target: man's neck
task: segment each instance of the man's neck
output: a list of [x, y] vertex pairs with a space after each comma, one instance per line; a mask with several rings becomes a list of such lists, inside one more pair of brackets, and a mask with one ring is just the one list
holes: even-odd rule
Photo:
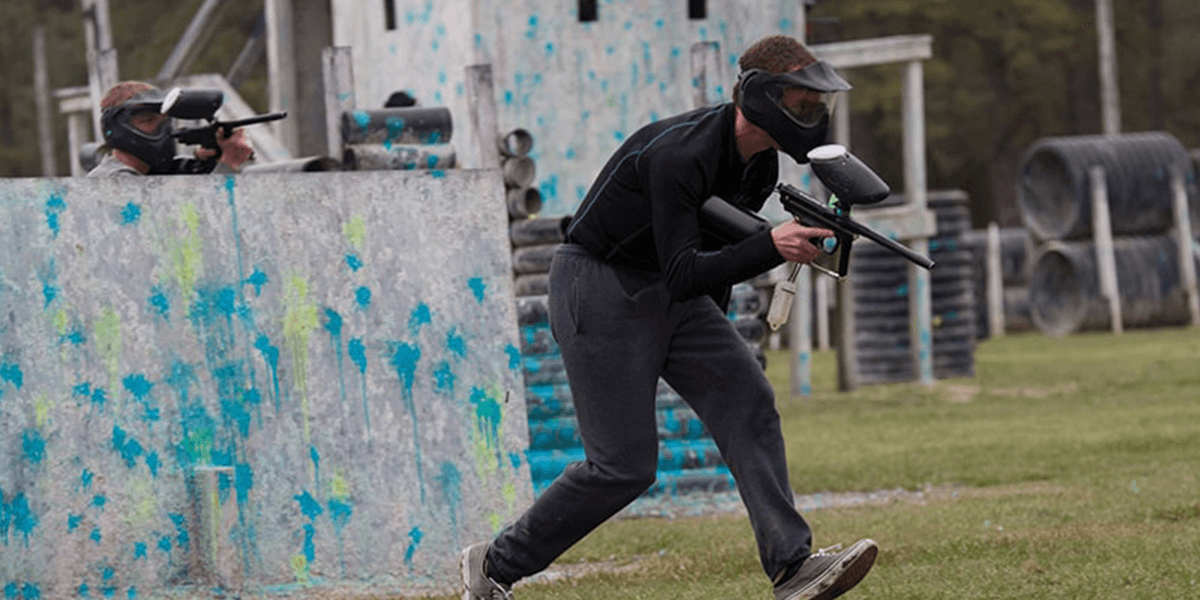
[[748, 121], [738, 106], [735, 110], [735, 138], [738, 152], [744, 162], [748, 162], [753, 156], [765, 150], [773, 148], [773, 141], [765, 131]]

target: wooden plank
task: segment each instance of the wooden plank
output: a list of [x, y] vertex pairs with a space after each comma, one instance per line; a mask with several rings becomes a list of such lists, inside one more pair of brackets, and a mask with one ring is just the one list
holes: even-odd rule
[[1006, 328], [1004, 302], [1003, 272], [1001, 254], [1000, 229], [998, 223], [990, 222], [987, 229], [986, 246], [986, 287], [988, 314], [988, 328], [990, 336], [994, 338], [1004, 336]]
[[814, 55], [840, 69], [928, 59], [933, 57], [932, 48], [933, 38], [929, 35], [902, 35], [880, 38], [812, 45], [810, 49]]
[[[902, 107], [904, 140], [903, 153], [906, 201], [915, 210], [926, 209], [927, 181], [923, 77], [923, 62], [914, 59], [907, 63], [903, 85]], [[931, 279], [929, 271], [910, 264], [909, 268], [910, 290], [910, 304], [912, 351], [919, 383], [933, 384], [932, 315], [932, 298]], [[912, 237], [907, 245], [918, 254], [928, 255], [928, 236]]]

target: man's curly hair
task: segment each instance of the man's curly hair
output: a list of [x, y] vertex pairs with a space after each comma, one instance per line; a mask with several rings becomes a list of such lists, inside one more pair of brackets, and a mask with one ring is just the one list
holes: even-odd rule
[[[783, 73], [802, 68], [818, 61], [803, 44], [794, 38], [784, 35], [773, 35], [761, 39], [753, 44], [744, 51], [737, 62], [742, 72], [753, 69], [757, 69], [772, 73]], [[735, 103], [740, 103], [739, 92], [739, 86], [734, 86], [733, 99]]]
[[115, 107], [123, 104], [144, 91], [157, 90], [158, 88], [152, 84], [140, 81], [124, 81], [111, 86], [101, 100], [99, 105], [102, 109]]

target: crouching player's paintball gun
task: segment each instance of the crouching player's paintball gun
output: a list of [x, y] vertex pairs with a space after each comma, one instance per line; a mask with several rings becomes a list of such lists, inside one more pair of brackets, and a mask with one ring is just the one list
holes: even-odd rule
[[275, 112], [234, 121], [221, 121], [216, 118], [216, 114], [223, 104], [224, 95], [221, 90], [200, 89], [186, 90], [174, 87], [167, 95], [163, 101], [161, 112], [173, 118], [185, 120], [203, 120], [208, 122], [204, 125], [184, 128], [173, 131], [172, 135], [179, 143], [196, 145], [216, 151], [215, 155], [206, 160], [190, 159], [177, 159], [176, 171], [180, 173], [208, 173], [212, 171], [221, 157], [222, 152], [217, 140], [217, 130], [223, 130], [225, 136], [229, 136], [237, 128], [254, 124], [279, 120], [287, 116], [287, 111]]
[[[835, 271], [813, 262], [812, 267], [839, 280], [848, 275], [851, 247], [856, 237], [863, 236], [925, 269], [935, 266], [932, 260], [911, 250], [868, 226], [853, 220], [850, 215], [851, 206], [877, 203], [890, 195], [890, 188], [876, 173], [842, 146], [830, 144], [816, 148], [808, 154], [811, 170], [831, 194], [829, 204], [823, 203], [792, 185], [782, 183], [777, 186], [782, 207], [803, 225], [833, 230], [835, 238], [813, 241], [828, 255], [840, 254]], [[701, 217], [706, 227], [731, 241], [739, 240], [770, 224], [757, 215], [730, 204], [721, 198], [712, 197], [701, 206]], [[766, 321], [776, 330], [787, 320], [796, 290], [795, 280], [801, 265], [794, 264], [788, 279], [777, 284]]]

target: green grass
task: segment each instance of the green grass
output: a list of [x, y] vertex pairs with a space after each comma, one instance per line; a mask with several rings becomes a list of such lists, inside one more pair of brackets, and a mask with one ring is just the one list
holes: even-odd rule
[[[806, 512], [820, 546], [872, 536], [882, 548], [875, 570], [846, 598], [1200, 598], [1200, 329], [1173, 329], [1051, 338], [1028, 334], [984, 341], [976, 351], [976, 377], [917, 384], [870, 386], [848, 393], [836, 392], [833, 353], [816, 354], [813, 395], [789, 398], [788, 355], [769, 352], [767, 373], [778, 391], [793, 487], [799, 493], [892, 489], [927, 490], [918, 500], [901, 499], [887, 504]], [[516, 590], [519, 599], [771, 598], [745, 517], [721, 517], [609, 521], [561, 558], [552, 569], [598, 564], [593, 573], [554, 582], [523, 585]]]

